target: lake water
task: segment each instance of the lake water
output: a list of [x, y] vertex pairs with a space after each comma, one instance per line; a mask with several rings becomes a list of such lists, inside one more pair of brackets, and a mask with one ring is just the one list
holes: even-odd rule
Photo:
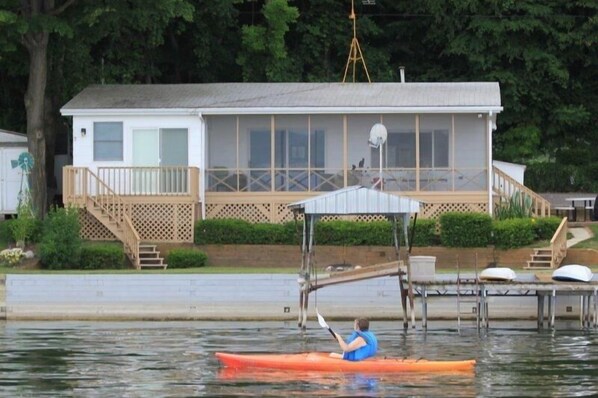
[[[557, 323], [557, 330], [536, 331], [535, 322], [495, 323], [486, 331], [479, 333], [473, 328], [458, 332], [453, 321], [430, 323], [427, 333], [420, 329], [404, 331], [398, 322], [371, 322], [380, 342], [380, 355], [446, 360], [476, 358], [477, 366], [473, 373], [372, 375], [350, 374], [304, 374], [272, 371], [234, 372], [221, 368], [214, 356], [216, 351], [289, 353], [307, 351], [339, 351], [328, 332], [319, 328], [315, 321], [305, 333], [298, 330], [293, 322], [0, 322], [0, 395], [9, 397], [50, 396], [107, 397], [244, 396], [368, 396], [377, 397], [416, 396], [521, 396], [556, 397], [598, 395], [598, 331], [581, 331], [577, 322]], [[331, 322], [331, 326], [344, 334], [350, 333], [351, 322]]]

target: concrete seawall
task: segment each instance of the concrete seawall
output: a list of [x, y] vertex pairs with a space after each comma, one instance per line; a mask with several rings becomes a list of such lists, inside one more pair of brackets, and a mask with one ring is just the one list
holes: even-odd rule
[[[5, 304], [2, 304], [2, 287], [0, 283], [0, 307], [5, 305], [7, 320], [216, 320], [296, 320], [298, 315], [298, 291], [297, 275], [285, 274], [266, 274], [232, 275], [227, 274], [195, 275], [29, 275], [9, 274], [5, 276]], [[356, 316], [363, 315], [375, 319], [403, 319], [397, 277], [386, 277], [327, 287], [310, 295], [310, 317], [315, 317], [315, 306], [330, 319], [352, 319]], [[536, 296], [525, 297], [492, 297], [488, 298], [490, 319], [536, 319]], [[429, 298], [428, 319], [456, 319], [457, 307], [455, 297]], [[571, 297], [559, 297], [557, 303], [557, 316], [571, 316], [579, 313], [579, 300]], [[416, 316], [420, 318], [421, 304], [416, 298]]]

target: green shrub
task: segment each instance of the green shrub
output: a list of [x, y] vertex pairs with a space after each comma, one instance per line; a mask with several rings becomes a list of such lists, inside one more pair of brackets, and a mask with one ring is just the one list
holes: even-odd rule
[[50, 211], [44, 221], [43, 230], [43, 237], [39, 246], [39, 251], [41, 263], [43, 267], [51, 269], [66, 269], [78, 267], [80, 258], [82, 241], [79, 234], [80, 228], [77, 210], [70, 208], [57, 208]]
[[558, 217], [545, 217], [541, 218], [533, 219], [533, 228], [535, 235], [536, 239], [541, 240], [550, 240], [558, 228], [560, 224], [562, 219]]
[[500, 248], [512, 248], [521, 247], [530, 244], [534, 241], [534, 230], [531, 218], [516, 218], [512, 219], [502, 220], [495, 221], [493, 226], [494, 230], [494, 241], [496, 246]]
[[195, 243], [200, 245], [205, 244], [294, 244], [298, 243], [295, 227], [295, 223], [277, 224], [252, 224], [244, 220], [228, 219], [199, 220], [195, 225]]
[[4, 247], [8, 245], [10, 242], [14, 242], [14, 241], [12, 237], [11, 227], [11, 223], [15, 221], [13, 220], [7, 220], [0, 222], [0, 247]]
[[390, 223], [385, 221], [361, 222], [357, 222], [338, 220], [333, 221], [319, 222], [315, 224], [316, 237], [315, 235], [316, 244], [325, 245], [350, 246], [361, 246], [365, 245], [384, 246], [392, 245], [392, 227]]
[[510, 198], [508, 201], [501, 201], [496, 208], [494, 214], [495, 219], [502, 220], [513, 218], [530, 218], [532, 215], [532, 197], [517, 190]]
[[[418, 219], [415, 228], [415, 232], [413, 246], [419, 247], [423, 247], [432, 246], [439, 244], [440, 240], [439, 236], [436, 232], [436, 220], [432, 219]], [[408, 233], [410, 234], [409, 237], [411, 240], [411, 231], [413, 227], [413, 221], [411, 221]], [[404, 243], [404, 236], [402, 240]], [[401, 236], [405, 235], [401, 233]]]
[[125, 258], [123, 247], [119, 244], [106, 243], [98, 244], [95, 243], [91, 244], [86, 244], [82, 246], [80, 260], [80, 269], [115, 269], [124, 268]]
[[208, 257], [205, 253], [199, 250], [193, 249], [179, 248], [181, 249], [174, 249], [169, 252], [167, 256], [167, 263], [169, 268], [183, 268], [202, 267], [206, 265]]
[[492, 219], [488, 214], [476, 213], [460, 213], [452, 212], [442, 214], [440, 218], [440, 238], [443, 246], [452, 247], [482, 247], [486, 246], [491, 242], [492, 224]]
[[37, 220], [34, 216], [28, 201], [20, 203], [17, 210], [17, 218], [10, 223], [10, 227], [13, 238], [15, 242], [25, 244], [31, 241], [31, 239], [34, 235], [38, 226]]
[[[264, 223], [252, 224], [243, 220], [222, 219], [198, 221], [195, 226], [195, 244], [275, 244], [298, 245], [302, 239], [302, 222], [289, 222], [282, 224], [268, 224]], [[332, 221], [320, 221], [315, 224], [315, 242], [320, 245], [359, 246], [367, 245], [378, 246], [385, 246], [392, 245], [392, 225], [387, 221], [359, 222], [353, 221], [336, 220]], [[438, 243], [438, 237], [436, 233], [436, 220], [418, 220], [414, 242], [414, 246], [430, 246]], [[398, 226], [402, 245], [405, 241], [401, 221]], [[411, 222], [410, 231], [413, 224]]]

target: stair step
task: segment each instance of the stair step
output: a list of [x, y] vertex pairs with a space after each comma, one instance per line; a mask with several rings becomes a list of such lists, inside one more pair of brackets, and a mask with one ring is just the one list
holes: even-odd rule
[[151, 257], [147, 258], [142, 258], [140, 257], [139, 259], [140, 263], [147, 264], [154, 264], [158, 263], [162, 264], [164, 260], [164, 259], [160, 257], [152, 258]]
[[530, 264], [534, 263], [535, 264], [549, 264], [550, 266], [551, 261], [549, 260], [528, 260], [527, 263]]
[[167, 264], [140, 264], [140, 268], [160, 268], [167, 269]]
[[139, 253], [140, 257], [147, 258], [155, 258], [159, 256], [161, 254], [158, 252], [150, 252], [140, 251]]

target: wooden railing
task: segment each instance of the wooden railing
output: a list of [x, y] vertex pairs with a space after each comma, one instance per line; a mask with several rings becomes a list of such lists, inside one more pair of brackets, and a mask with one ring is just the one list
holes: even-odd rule
[[132, 262], [135, 267], [139, 269], [139, 248], [140, 238], [131, 221], [130, 206], [123, 201], [108, 185], [98, 178], [99, 177], [85, 167], [74, 167], [68, 166], [63, 168], [64, 186], [64, 196], [65, 204], [83, 205], [98, 209], [107, 217], [109, 222], [113, 222], [120, 231], [121, 236], [117, 236], [123, 243], [125, 252]]
[[98, 167], [98, 177], [118, 195], [125, 196], [189, 196], [195, 201], [199, 201], [199, 171], [197, 167], [177, 166], [169, 166], [165, 167]]
[[550, 202], [523, 185], [497, 168], [493, 167], [493, 185], [494, 192], [498, 194], [501, 198], [503, 200], [509, 201], [514, 194], [519, 192], [523, 201], [525, 197], [531, 198], [531, 210], [534, 216], [539, 217], [546, 217], [550, 215]]
[[554, 235], [550, 242], [550, 247], [552, 251], [551, 268], [555, 268], [559, 266], [567, 254], [567, 242], [568, 226], [567, 219], [568, 218], [564, 217], [561, 222]]

